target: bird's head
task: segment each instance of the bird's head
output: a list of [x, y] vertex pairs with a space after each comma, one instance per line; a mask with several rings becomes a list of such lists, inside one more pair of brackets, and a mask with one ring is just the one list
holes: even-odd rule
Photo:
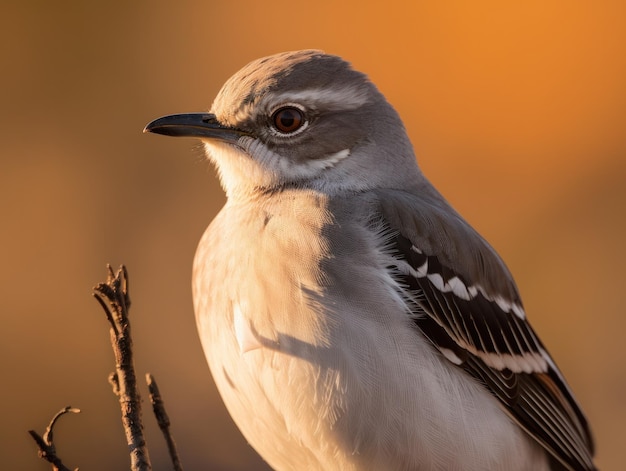
[[217, 166], [223, 187], [229, 197], [245, 196], [260, 191], [271, 191], [287, 187], [309, 188], [327, 193], [363, 190], [380, 187], [403, 187], [420, 175], [408, 137], [397, 113], [365, 75], [355, 70], [341, 58], [314, 50], [282, 53], [253, 61], [229, 79], [218, 94], [209, 113], [196, 113], [165, 116], [148, 124], [144, 131], [174, 136], [196, 137], [202, 140], [209, 157]]

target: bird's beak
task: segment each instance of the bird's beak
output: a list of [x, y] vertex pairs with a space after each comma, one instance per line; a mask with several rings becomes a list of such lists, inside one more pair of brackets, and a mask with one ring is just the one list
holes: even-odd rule
[[143, 132], [148, 132], [170, 136], [179, 137], [191, 137], [209, 139], [217, 139], [229, 142], [235, 142], [242, 136], [250, 135], [249, 133], [230, 127], [222, 125], [213, 114], [205, 113], [190, 113], [186, 114], [178, 114], [163, 116], [147, 124]]

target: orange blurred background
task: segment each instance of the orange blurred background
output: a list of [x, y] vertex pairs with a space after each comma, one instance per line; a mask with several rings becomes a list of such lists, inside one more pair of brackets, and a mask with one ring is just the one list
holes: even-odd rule
[[[37, 456], [27, 429], [43, 430], [52, 414], [67, 404], [83, 409], [83, 414], [61, 418], [54, 438], [67, 466], [88, 470], [129, 468], [117, 403], [105, 379], [113, 366], [105, 317], [90, 294], [92, 286], [105, 278], [105, 263], [129, 266], [137, 370], [156, 374], [186, 469], [255, 470], [267, 469], [231, 423], [213, 386], [195, 331], [190, 292], [191, 262], [198, 238], [225, 200], [213, 171], [203, 160], [197, 142], [141, 134], [149, 120], [168, 113], [207, 110], [222, 83], [249, 60], [280, 51], [314, 47], [341, 55], [370, 76], [402, 115], [424, 171], [448, 199], [500, 252], [515, 275], [532, 322], [558, 362], [591, 420], [598, 446], [598, 463], [603, 470], [619, 469], [626, 440], [626, 367], [623, 360], [626, 214], [626, 3], [609, 0], [592, 2], [549, 1], [399, 2], [298, 2], [270, 5], [265, 2], [111, 2], [4, 2], [0, 16], [0, 48], [2, 52], [0, 142], [2, 340], [0, 346], [2, 425], [0, 429], [0, 457], [5, 469], [50, 470]], [[144, 418], [155, 471], [169, 469], [164, 445], [150, 413]]]

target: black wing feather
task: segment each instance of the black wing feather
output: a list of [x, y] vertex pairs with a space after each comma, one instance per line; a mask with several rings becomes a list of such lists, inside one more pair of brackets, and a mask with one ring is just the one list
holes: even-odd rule
[[[410, 271], [398, 266], [400, 281], [412, 293], [411, 297], [423, 314], [415, 316], [415, 323], [441, 352], [449, 351], [458, 365], [479, 381], [500, 400], [506, 412], [553, 456], [556, 468], [575, 471], [590, 471], [596, 469], [593, 463], [593, 443], [585, 417], [572, 396], [564, 380], [528, 322], [511, 310], [504, 310], [505, 301], [500, 302], [442, 263], [435, 254], [427, 254], [400, 233], [390, 235], [390, 247], [396, 257], [410, 266]], [[447, 290], [440, 287], [454, 278], [467, 288], [474, 286], [472, 295], [461, 296], [448, 286]], [[521, 307], [521, 302], [518, 298], [506, 301]], [[498, 363], [503, 356], [507, 357], [507, 365]], [[520, 366], [514, 371], [506, 365]]]

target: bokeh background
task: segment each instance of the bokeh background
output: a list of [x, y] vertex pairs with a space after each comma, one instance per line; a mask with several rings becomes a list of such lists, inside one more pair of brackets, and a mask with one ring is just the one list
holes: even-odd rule
[[[225, 201], [218, 182], [195, 142], [141, 134], [145, 123], [167, 113], [207, 110], [224, 80], [250, 60], [276, 52], [311, 47], [342, 55], [370, 76], [402, 115], [424, 171], [460, 212], [499, 250], [516, 277], [531, 320], [564, 371], [592, 423], [598, 446], [598, 462], [603, 470], [622, 469], [626, 442], [626, 366], [624, 359], [626, 257], [626, 3], [619, 1], [471, 1], [302, 2], [212, 1], [59, 2], [23, 0], [0, 5], [0, 188], [1, 214], [0, 461], [5, 469], [47, 470], [26, 431], [32, 427], [42, 432], [52, 414], [69, 403], [84, 412], [60, 419], [55, 442], [67, 465], [87, 470], [126, 469], [129, 464], [116, 401], [105, 379], [114, 366], [105, 316], [90, 294], [92, 286], [105, 278], [105, 263], [129, 266], [137, 370], [157, 375], [186, 469], [257, 470], [267, 469], [234, 428], [213, 386], [195, 331], [190, 290], [190, 268], [198, 237]], [[170, 469], [164, 445], [150, 413], [144, 418], [155, 471]]]

